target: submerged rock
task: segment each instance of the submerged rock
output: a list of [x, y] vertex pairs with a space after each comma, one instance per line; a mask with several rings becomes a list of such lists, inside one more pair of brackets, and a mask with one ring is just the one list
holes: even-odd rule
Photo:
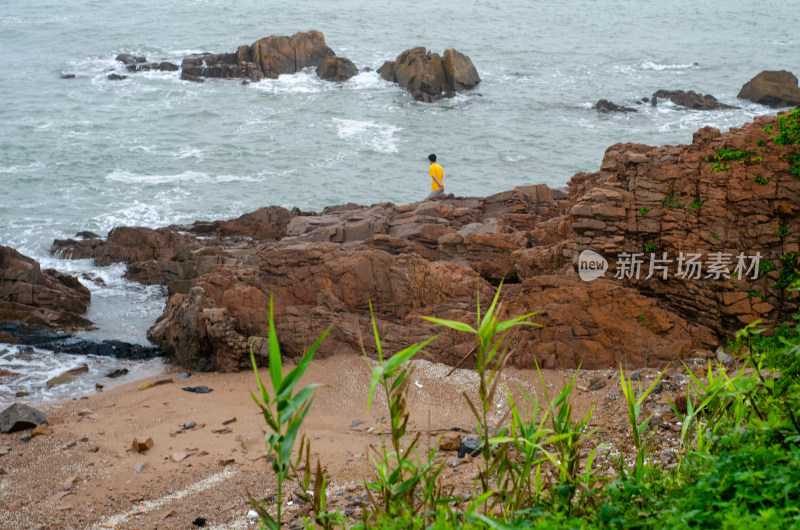
[[713, 96], [709, 94], [700, 94], [693, 91], [673, 90], [675, 91], [659, 90], [652, 95], [652, 101], [655, 106], [658, 99], [668, 99], [673, 103], [677, 105], [697, 110], [734, 109], [739, 107], [727, 105], [720, 102]]
[[602, 99], [597, 102], [593, 108], [599, 110], [603, 112], [618, 112], [622, 113], [637, 112], [637, 110], [633, 108], [621, 106], [614, 103], [606, 99]]
[[344, 82], [357, 74], [358, 70], [354, 64], [348, 59], [341, 57], [326, 57], [316, 69], [317, 75], [322, 79], [335, 82]]

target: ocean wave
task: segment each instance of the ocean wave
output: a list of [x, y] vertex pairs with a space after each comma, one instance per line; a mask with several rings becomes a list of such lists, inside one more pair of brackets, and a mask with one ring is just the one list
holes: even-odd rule
[[645, 61], [639, 65], [639, 70], [653, 70], [657, 71], [670, 70], [677, 70], [694, 69], [700, 67], [698, 63], [680, 64], [661, 64], [655, 63], [651, 61]]
[[[206, 173], [193, 171], [185, 171], [181, 173], [169, 175], [149, 174], [138, 174], [122, 170], [116, 170], [106, 176], [106, 180], [130, 184], [149, 185], [192, 183], [198, 184], [243, 181], [248, 182], [255, 182], [259, 180], [249, 176], [225, 175], [210, 175]], [[192, 148], [185, 148], [174, 155], [178, 158], [183, 158], [193, 156], [200, 156], [202, 151]]]
[[382, 153], [394, 153], [398, 151], [397, 144], [394, 134], [403, 129], [394, 125], [380, 124], [370, 121], [362, 121], [350, 119], [346, 119], [334, 118], [333, 120], [337, 125], [337, 136], [342, 139], [356, 138], [363, 143], [371, 147], [376, 151]]
[[275, 94], [304, 94], [319, 93], [333, 88], [332, 83], [326, 82], [318, 77], [311, 68], [308, 68], [294, 74], [285, 74], [281, 75], [276, 79], [265, 78], [257, 83], [252, 83], [250, 86], [259, 91]]
[[345, 83], [347, 85], [357, 90], [376, 89], [385, 88], [389, 83], [382, 78], [376, 71], [362, 71]]

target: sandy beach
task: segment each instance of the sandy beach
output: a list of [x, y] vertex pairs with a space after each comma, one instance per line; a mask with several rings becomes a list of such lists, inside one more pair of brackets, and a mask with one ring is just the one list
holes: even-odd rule
[[[247, 491], [257, 498], [265, 498], [275, 492], [275, 481], [265, 459], [264, 420], [248, 393], [257, 389], [254, 373], [197, 373], [182, 379], [176, 371], [83, 397], [39, 407], [48, 415], [51, 434], [38, 435], [26, 443], [19, 440], [27, 431], [0, 435], [0, 446], [11, 450], [0, 458], [0, 505], [4, 512], [4, 528], [192, 528], [200, 517], [209, 528], [255, 528], [248, 518]], [[385, 403], [378, 398], [367, 415], [366, 406], [371, 366], [363, 358], [341, 355], [312, 362], [301, 384], [322, 383], [305, 424], [305, 433], [312, 441], [312, 465], [318, 457], [328, 472], [330, 502], [351, 517], [358, 519], [362, 505], [363, 481], [372, 478], [368, 447], [380, 445], [382, 430], [387, 428]], [[411, 435], [422, 432], [421, 449], [436, 447], [442, 434], [452, 430], [465, 436], [475, 432], [475, 422], [461, 392], [476, 393], [478, 376], [471, 370], [456, 370], [444, 365], [415, 360], [414, 384], [410, 395]], [[603, 440], [624, 448], [628, 430], [617, 370], [580, 372], [573, 395], [576, 416], [583, 416], [595, 405], [592, 427], [597, 430], [593, 445]], [[455, 452], [439, 451], [436, 458], [449, 461], [442, 477], [464, 493], [469, 492], [476, 464], [468, 457], [457, 461]], [[522, 402], [520, 390], [544, 400], [536, 371], [507, 370], [504, 383]], [[546, 371], [543, 375], [551, 395], [573, 376], [574, 371]], [[675, 433], [669, 428], [669, 414], [663, 415], [660, 443], [668, 447]], [[507, 397], [497, 397], [493, 421], [501, 421], [508, 408]], [[132, 440], [153, 440], [153, 448], [141, 454], [132, 450]], [[289, 520], [296, 520], [303, 507], [295, 503], [287, 506]], [[205, 394], [187, 392], [182, 387], [206, 386], [214, 390]], [[658, 373], [654, 370], [639, 370], [645, 385]], [[667, 392], [654, 397], [653, 408], [665, 405]], [[588, 390], [590, 380], [606, 383], [600, 390]]]

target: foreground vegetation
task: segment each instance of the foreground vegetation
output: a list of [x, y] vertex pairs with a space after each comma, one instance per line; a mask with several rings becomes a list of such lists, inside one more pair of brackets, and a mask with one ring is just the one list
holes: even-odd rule
[[[570, 399], [575, 377], [556, 395], [549, 395], [544, 384], [543, 401], [524, 394], [525, 407], [515, 403], [510, 392], [498, 384], [509, 354], [507, 336], [518, 326], [533, 326], [532, 314], [501, 321], [500, 289], [483, 315], [479, 303], [475, 327], [465, 323], [429, 318], [431, 322], [476, 336], [475, 354], [479, 380], [478, 403], [463, 395], [475, 418], [481, 441], [478, 472], [470, 495], [454, 496], [440, 478], [445, 463], [437, 463], [434, 451], [423, 453], [416, 437], [406, 436], [407, 398], [413, 365], [408, 362], [435, 338], [385, 356], [374, 320], [373, 331], [379, 358], [373, 372], [367, 408], [376, 392], [381, 392], [389, 407], [390, 429], [381, 448], [372, 447], [375, 478], [366, 484], [370, 499], [357, 523], [326, 507], [326, 477], [319, 462], [312, 468], [308, 441], [302, 435], [294, 458], [295, 440], [314, 397], [314, 385], [293, 392], [324, 334], [291, 372], [282, 377], [280, 353], [270, 306], [269, 323], [271, 391], [264, 386], [256, 371], [260, 395], [252, 397], [262, 409], [269, 431], [266, 437], [279, 485], [276, 496], [268, 502], [250, 499], [266, 528], [279, 528], [283, 501], [282, 482], [291, 479], [313, 509], [304, 522], [308, 527], [375, 528], [490, 528], [494, 529], [551, 528], [800, 528], [800, 325], [780, 327], [767, 337], [757, 321], [741, 330], [727, 348], [741, 358], [742, 367], [730, 374], [724, 366], [709, 364], [703, 374], [689, 373], [685, 407], [670, 403], [681, 422], [681, 451], [674, 466], [666, 468], [653, 454], [655, 432], [643, 405], [661, 377], [645, 389], [620, 370], [622, 390], [627, 406], [633, 456], [610, 457], [609, 447], [597, 443], [588, 427], [592, 414], [576, 419]], [[506, 392], [511, 406], [508, 418], [491, 426], [487, 414], [497, 392]], [[800, 289], [800, 280], [788, 287], [795, 295]]]

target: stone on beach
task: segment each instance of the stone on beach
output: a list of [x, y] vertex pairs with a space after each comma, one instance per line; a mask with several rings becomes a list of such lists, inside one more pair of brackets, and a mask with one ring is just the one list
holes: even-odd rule
[[0, 432], [5, 433], [9, 433], [32, 428], [46, 423], [47, 417], [44, 413], [30, 406], [16, 402], [0, 412]]
[[154, 443], [153, 438], [149, 437], [143, 441], [139, 441], [138, 438], [134, 438], [132, 442], [132, 450], [137, 453], [142, 453], [148, 451], [154, 447]]

